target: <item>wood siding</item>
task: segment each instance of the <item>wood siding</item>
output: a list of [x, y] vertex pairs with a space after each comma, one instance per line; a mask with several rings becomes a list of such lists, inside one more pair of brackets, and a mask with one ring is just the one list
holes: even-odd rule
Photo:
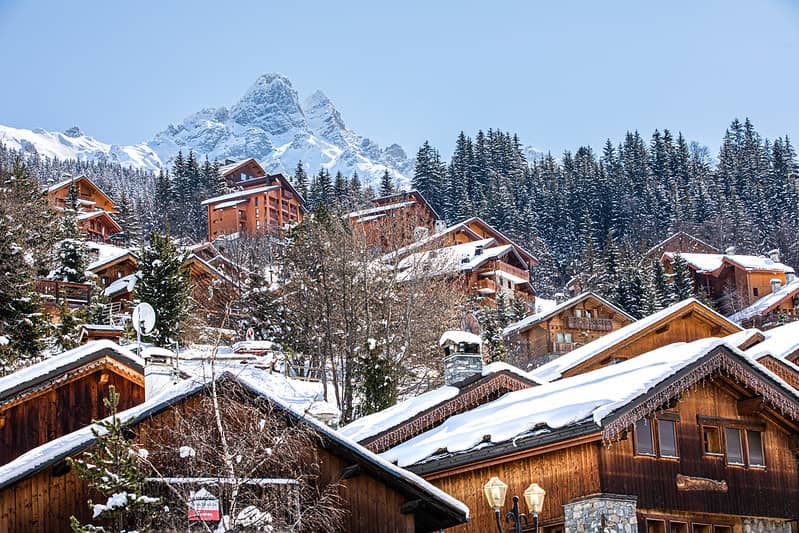
[[[143, 382], [137, 383], [103, 366], [93, 369], [88, 373], [77, 378], [54, 385], [8, 406], [0, 406], [0, 411], [5, 421], [0, 431], [0, 464], [4, 464], [40, 445], [85, 426], [95, 420], [107, 415], [102, 401], [108, 394], [108, 386], [113, 384], [120, 394], [120, 411], [144, 402]], [[100, 384], [102, 374], [108, 375], [108, 381], [104, 384]]]
[[[724, 457], [704, 456], [701, 429], [696, 416], [716, 417], [763, 423], [763, 418], [740, 415], [737, 401], [740, 397], [730, 387], [713, 382], [701, 385], [684, 395], [677, 405], [679, 416], [677, 425], [679, 460], [634, 456], [632, 432], [627, 439], [601, 449], [600, 458], [601, 484], [603, 492], [637, 495], [639, 509], [660, 510], [665, 514], [674, 511], [795, 519], [799, 511], [799, 475], [796, 456], [791, 451], [791, 439], [783, 429], [771, 422], [766, 423], [763, 438], [766, 468], [726, 466]], [[676, 474], [726, 481], [729, 492], [711, 491], [677, 491]]]
[[[543, 509], [540, 515], [542, 525], [563, 522], [563, 504], [577, 497], [598, 492], [600, 487], [599, 472], [598, 443], [588, 443], [582, 445], [509, 461], [482, 466], [478, 465], [466, 470], [430, 474], [425, 476], [431, 482], [467, 505], [471, 512], [471, 522], [451, 529], [454, 532], [484, 533], [496, 530], [494, 514], [487, 504], [483, 491], [483, 486], [492, 476], [497, 476], [509, 486], [506, 507], [510, 508], [512, 495], [520, 495], [533, 482], [537, 483], [547, 491]], [[526, 512], [522, 500], [522, 510]]]

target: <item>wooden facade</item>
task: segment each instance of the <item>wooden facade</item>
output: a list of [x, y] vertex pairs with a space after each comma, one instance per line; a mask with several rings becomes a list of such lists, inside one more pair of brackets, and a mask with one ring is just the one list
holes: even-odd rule
[[579, 296], [555, 306], [552, 310], [528, 317], [517, 323], [507, 327], [505, 337], [514, 359], [514, 363], [521, 368], [534, 368], [627, 325], [633, 322], [634, 318], [613, 304], [593, 293], [584, 293]]
[[[102, 399], [108, 395], [108, 387], [113, 384], [120, 393], [120, 408], [132, 407], [144, 401], [143, 369], [140, 364], [117, 351], [106, 341], [75, 349], [87, 354], [76, 361], [68, 361], [52, 370], [52, 366], [58, 363], [59, 359], [69, 360], [72, 352], [66, 352], [42, 364], [31, 367], [26, 371], [34, 373], [39, 366], [46, 372], [20, 385], [15, 383], [0, 392], [0, 464], [4, 464], [32, 449], [87, 425], [106, 414]], [[13, 375], [0, 381], [0, 387], [14, 380]]]
[[710, 337], [723, 337], [743, 331], [738, 326], [694, 299], [690, 299], [674, 305], [651, 316], [639, 323], [632, 323], [614, 332], [612, 336], [604, 339], [600, 348], [595, 349], [589, 344], [536, 369], [532, 374], [545, 379], [558, 379], [582, 374], [678, 342], [688, 342]]
[[70, 188], [74, 184], [78, 193], [78, 221], [82, 231], [88, 239], [99, 242], [106, 242], [114, 235], [122, 231], [122, 229], [111, 216], [117, 209], [114, 201], [86, 176], [81, 176], [62, 181], [48, 188], [47, 195], [48, 204], [55, 210], [59, 212], [63, 211]]
[[[777, 290], [796, 277], [793, 269], [779, 262], [779, 255], [775, 253], [773, 258], [764, 258], [753, 256], [706, 254], [682, 254], [692, 272], [695, 286], [704, 292], [721, 312], [730, 315], [751, 305], [759, 299]], [[661, 258], [667, 275], [673, 273], [672, 265], [675, 255], [667, 251]]]
[[369, 207], [351, 212], [347, 215], [350, 221], [357, 230], [363, 233], [368, 242], [388, 252], [425, 238], [435, 233], [439, 215], [419, 191], [412, 190], [372, 199]]
[[[578, 530], [565, 524], [564, 504], [604, 495], [622, 495], [635, 502], [639, 532], [714, 533], [701, 528], [702, 524], [732, 528], [715, 530], [742, 533], [746, 518], [770, 519], [773, 524], [794, 524], [799, 516], [799, 395], [788, 391], [757, 366], [722, 346], [671, 376], [630, 403], [606, 416], [600, 425], [582, 422], [550, 431], [539, 436], [522, 433], [510, 442], [457, 454], [442, 453], [409, 468], [467, 504], [472, 512], [472, 521], [455, 529], [460, 532], [484, 532], [494, 530], [494, 514], [483, 498], [482, 485], [495, 475], [508, 484], [508, 497], [521, 494], [531, 482], [539, 483], [547, 492], [540, 522], [545, 533], [561, 533]], [[663, 521], [673, 521], [674, 528], [658, 529]], [[639, 444], [639, 430], [642, 443], [651, 438], [651, 450]], [[673, 439], [661, 436], [673, 432]]]
[[746, 327], [755, 327], [763, 329], [769, 329], [785, 323], [799, 320], [799, 280], [794, 279], [774, 292], [763, 297], [750, 306], [730, 316], [731, 320], [735, 321]]
[[[320, 469], [317, 483], [321, 486], [331, 482], [340, 484], [338, 489], [345, 511], [344, 530], [349, 532], [408, 533], [439, 530], [466, 521], [464, 510], [431, 494], [432, 488], [425, 488], [390, 471], [367, 451], [342, 441], [330, 430], [319, 430], [318, 449], [311, 452], [316, 455]], [[0, 486], [0, 530], [23, 533], [44, 531], [53, 532], [70, 532], [69, 519], [73, 515], [85, 523], [92, 519], [87, 500], [92, 496], [85, 482], [77, 477], [64, 461], [64, 456], [26, 469], [24, 473], [8, 477]], [[177, 410], [182, 417], [197, 416], [200, 398], [199, 390], [174, 400], [163, 402], [135, 416], [130, 422], [135, 434], [135, 442], [147, 448], [152, 446], [162, 428], [174, 425]], [[91, 439], [83, 439], [69, 449], [69, 456], [75, 457], [92, 445]], [[307, 419], [298, 415], [286, 414], [296, 422], [307, 423]]]
[[208, 212], [208, 241], [213, 241], [219, 238], [240, 235], [249, 235], [280, 234], [290, 225], [300, 223], [304, 215], [304, 200], [292, 185], [282, 174], [268, 175], [253, 158], [237, 164], [228, 165], [223, 175], [234, 192], [209, 199], [202, 202]]

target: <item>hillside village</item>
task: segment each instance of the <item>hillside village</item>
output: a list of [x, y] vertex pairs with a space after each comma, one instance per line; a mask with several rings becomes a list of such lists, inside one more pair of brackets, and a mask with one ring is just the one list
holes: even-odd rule
[[[435, 201], [419, 190], [393, 191], [390, 181], [364, 205], [336, 210], [319, 201], [308, 205], [303, 181], [267, 172], [254, 158], [215, 164], [205, 192], [186, 212], [204, 214], [207, 232], [193, 242], [160, 232], [134, 238], [125, 207], [85, 175], [69, 176], [39, 188], [19, 164], [4, 173], [5, 189], [25, 193], [32, 210], [59, 226], [52, 269], [38, 271], [33, 289], [43, 313], [30, 312], [47, 343], [29, 341], [23, 329], [7, 329], [2, 338], [5, 375], [0, 378], [0, 531], [63, 531], [101, 516], [158, 530], [229, 521], [242, 530], [367, 531], [491, 531], [507, 503], [489, 504], [484, 498], [521, 494], [544, 497], [542, 505], [531, 499], [530, 522], [546, 533], [586, 531], [735, 533], [796, 531], [799, 509], [799, 280], [776, 248], [752, 255], [715, 247], [685, 231], [677, 231], [638, 256], [639, 266], [659, 273], [640, 302], [652, 299], [651, 312], [627, 308], [588, 272], [580, 272], [549, 298], [540, 296], [533, 281], [541, 260], [512, 237], [478, 216], [445, 219]], [[136, 333], [130, 317], [140, 302], [156, 308], [156, 330]]]

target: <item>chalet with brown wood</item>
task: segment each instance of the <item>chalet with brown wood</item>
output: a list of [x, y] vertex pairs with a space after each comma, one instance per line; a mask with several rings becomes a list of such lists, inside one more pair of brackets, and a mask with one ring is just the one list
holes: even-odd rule
[[420, 192], [413, 190], [370, 199], [368, 207], [347, 213], [347, 217], [357, 231], [362, 232], [369, 242], [385, 250], [392, 250], [427, 237], [440, 229], [442, 223], [437, 212]]
[[678, 253], [719, 254], [721, 250], [683, 231], [680, 231], [675, 233], [656, 245], [646, 252], [646, 257], [655, 260], [659, 260], [665, 252]]
[[726, 315], [730, 315], [751, 305], [757, 300], [773, 292], [777, 291], [784, 285], [795, 280], [795, 272], [793, 268], [780, 262], [778, 250], [772, 250], [769, 257], [733, 254], [698, 254], [692, 253], [678, 254], [670, 252], [664, 253], [662, 257], [664, 268], [668, 274], [673, 273], [673, 263], [676, 256], [680, 255], [686, 262], [692, 273], [696, 287], [704, 291], [717, 307]]
[[765, 329], [778, 326], [787, 322], [799, 320], [799, 279], [793, 279], [792, 281], [777, 288], [775, 283], [776, 290], [757, 300], [750, 306], [730, 316], [730, 320], [737, 322], [746, 327], [754, 327]]
[[123, 230], [110, 215], [117, 212], [116, 206], [112, 199], [86, 176], [71, 177], [49, 187], [46, 192], [49, 205], [57, 211], [63, 211], [70, 187], [74, 185], [77, 189], [78, 195], [78, 220], [82, 230], [86, 235], [88, 239], [99, 242], [106, 242], [114, 235]]
[[506, 327], [502, 332], [516, 365], [523, 368], [535, 368], [589, 343], [611, 332], [620, 329], [636, 320], [620, 308], [593, 292], [587, 292], [560, 303], [545, 311], [527, 317]]
[[[535, 369], [531, 372], [538, 380], [551, 381], [580, 374], [632, 358], [657, 348], [677, 342], [687, 342], [710, 337], [724, 337], [743, 332], [742, 328], [694, 299], [690, 298], [607, 334]], [[735, 339], [736, 347], [749, 344], [751, 336], [746, 335], [739, 339]]]
[[[248, 373], [223, 371], [217, 377], [220, 391], [240, 387], [244, 394], [242, 401], [252, 401], [256, 407], [267, 401], [291, 424], [301, 424], [313, 430], [318, 436], [313, 454], [317, 457], [320, 471], [316, 481], [302, 480], [307, 483], [340, 482], [338, 492], [346, 512], [343, 530], [353, 532], [417, 532], [436, 531], [467, 522], [470, 510], [461, 503], [417, 476], [382, 460], [374, 454], [299, 411], [288, 407], [287, 398], [277, 398], [268, 384], [269, 376], [259, 376], [259, 370], [251, 369]], [[53, 532], [70, 531], [69, 517], [73, 515], [84, 522], [91, 519], [87, 501], [91, 495], [88, 487], [65, 462], [66, 457], [75, 457], [96, 443], [89, 426], [50, 442], [0, 468], [0, 530], [24, 533], [43, 531]], [[178, 383], [151, 400], [119, 414], [139, 444], [149, 447], [151, 437], [166, 425], [173, 423], [177, 412], [184, 416], [207, 416], [199, 407], [202, 397], [208, 394], [209, 382], [191, 378]], [[257, 472], [261, 478], [270, 478], [269, 472]], [[184, 507], [173, 512], [186, 512]]]
[[103, 398], [108, 396], [108, 387], [113, 384], [120, 394], [120, 406], [125, 409], [144, 402], [143, 360], [133, 353], [107, 340], [93, 342], [50, 358], [0, 379], [0, 464], [5, 464], [30, 450], [85, 426], [104, 415]]
[[467, 504], [472, 512], [472, 520], [455, 531], [495, 532], [495, 514], [484, 498], [482, 487], [495, 475], [508, 485], [508, 495], [519, 495], [533, 482], [547, 491], [540, 516], [541, 532], [556, 533], [605, 530], [647, 533], [685, 532], [690, 533], [789, 532], [799, 516], [799, 445], [799, 393], [764, 366], [717, 338], [669, 345], [626, 361], [562, 380], [509, 393], [496, 400], [447, 418], [444, 422], [382, 453], [383, 457], [417, 473]]
[[304, 199], [287, 179], [281, 174], [268, 175], [253, 158], [238, 162], [230, 162], [219, 169], [233, 192], [208, 199], [202, 202], [208, 212], [208, 241], [214, 241], [219, 238], [230, 238], [240, 235], [280, 234], [290, 225], [300, 223], [304, 215]]

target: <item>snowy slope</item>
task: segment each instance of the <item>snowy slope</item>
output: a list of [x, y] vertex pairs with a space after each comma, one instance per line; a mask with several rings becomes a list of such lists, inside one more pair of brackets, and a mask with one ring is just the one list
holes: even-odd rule
[[43, 156], [65, 159], [90, 160], [113, 162], [119, 163], [124, 166], [153, 170], [158, 169], [161, 164], [159, 157], [147, 144], [141, 144], [125, 146], [107, 144], [86, 135], [77, 127], [70, 128], [64, 132], [51, 132], [40, 129], [31, 130], [14, 128], [0, 125], [0, 142], [11, 148], [30, 153], [38, 153]]
[[324, 167], [332, 174], [339, 171], [348, 176], [357, 171], [363, 184], [376, 184], [386, 168], [402, 188], [408, 185], [413, 172], [413, 163], [399, 145], [393, 144], [383, 149], [375, 142], [348, 129], [340, 113], [324, 93], [318, 90], [302, 102], [289, 79], [279, 74], [266, 74], [259, 77], [238, 102], [229, 107], [207, 108], [190, 115], [178, 124], [171, 124], [146, 143], [127, 146], [111, 145], [87, 136], [76, 127], [64, 132], [22, 129], [0, 126], [0, 141], [13, 148], [27, 152], [65, 159], [113, 161], [128, 166], [152, 170], [169, 165], [178, 152], [193, 150], [201, 158], [206, 155], [212, 160], [255, 158], [271, 173], [293, 174], [298, 162], [302, 161], [307, 173], [314, 174]]

